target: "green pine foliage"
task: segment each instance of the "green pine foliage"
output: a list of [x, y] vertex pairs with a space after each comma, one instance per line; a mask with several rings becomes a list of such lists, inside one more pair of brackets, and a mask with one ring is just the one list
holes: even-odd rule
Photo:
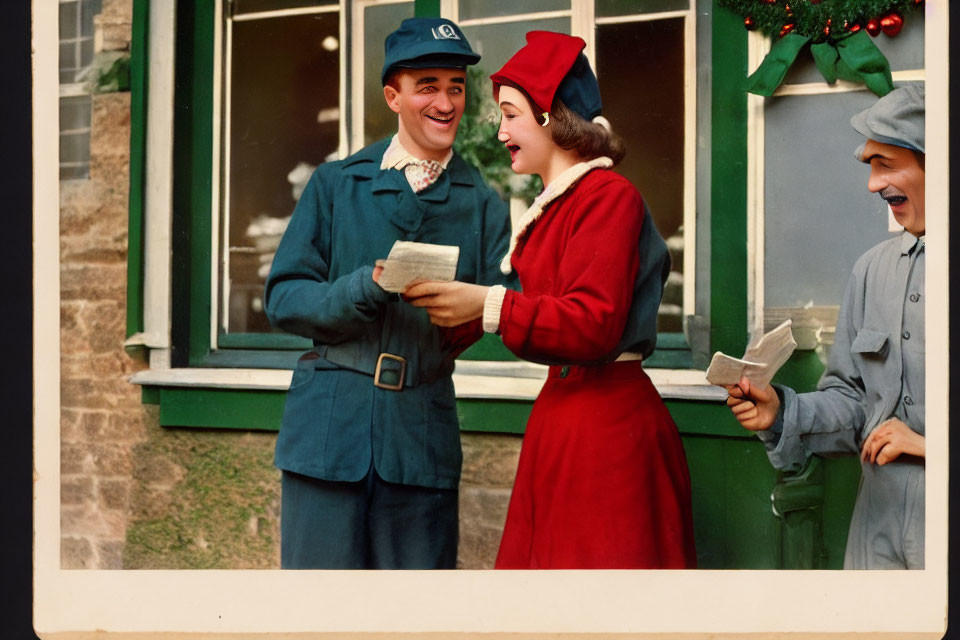
[[[768, 36], [779, 37], [782, 28], [788, 24], [795, 24], [794, 33], [811, 37], [813, 42], [835, 41], [851, 33], [843, 26], [858, 24], [863, 29], [870, 19], [880, 19], [895, 10], [906, 19], [909, 11], [921, 4], [916, 0], [819, 0], [777, 0], [770, 2], [763, 0], [718, 0], [719, 6], [730, 9], [745, 18], [751, 18], [755, 29]], [[823, 33], [830, 19], [830, 35]]]

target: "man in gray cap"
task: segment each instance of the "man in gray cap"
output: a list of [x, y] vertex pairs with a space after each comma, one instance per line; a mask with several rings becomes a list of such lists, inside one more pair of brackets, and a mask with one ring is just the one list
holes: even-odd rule
[[275, 464], [282, 470], [281, 561], [282, 568], [361, 568], [420, 569], [456, 567], [458, 530], [458, 487], [462, 459], [452, 377], [455, 357], [483, 334], [480, 320], [447, 330], [432, 325], [426, 312], [381, 289], [375, 279], [375, 261], [386, 256], [397, 239], [460, 246], [456, 279], [483, 284], [502, 282], [499, 265], [510, 240], [508, 207], [451, 148], [465, 107], [465, 67], [479, 59], [456, 24], [440, 18], [412, 18], [386, 38], [382, 83], [387, 106], [398, 114], [398, 132], [340, 161], [320, 165], [305, 187], [277, 251], [266, 283], [265, 310], [273, 326], [313, 339], [315, 347], [301, 357], [293, 374], [275, 452]]
[[925, 460], [924, 312], [925, 234], [924, 199], [924, 86], [914, 84], [894, 90], [850, 120], [854, 128], [868, 139], [855, 152], [857, 159], [870, 165], [869, 191], [880, 194], [905, 232], [872, 248], [857, 261], [847, 287], [838, 318], [835, 341], [828, 364], [815, 392], [801, 394], [780, 385], [756, 387], [743, 378], [737, 386], [728, 387], [728, 404], [742, 426], [758, 433], [775, 468], [798, 471], [811, 454], [860, 454], [862, 475], [848, 537], [843, 567], [854, 569], [924, 568]]

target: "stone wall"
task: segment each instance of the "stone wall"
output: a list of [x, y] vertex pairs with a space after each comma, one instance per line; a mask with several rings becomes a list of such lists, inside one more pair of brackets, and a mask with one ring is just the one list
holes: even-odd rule
[[95, 568], [110, 569], [121, 568], [133, 467], [132, 448], [145, 438], [147, 424], [156, 421], [156, 411], [141, 404], [139, 389], [128, 383], [126, 377], [143, 366], [124, 353], [127, 237], [130, 93], [93, 95], [90, 180], [62, 181], [60, 228], [61, 326], [61, 566], [65, 568]]
[[464, 433], [461, 438], [463, 451], [463, 469], [460, 487], [460, 534], [457, 567], [464, 569], [492, 569], [496, 557], [518, 461], [522, 437], [514, 435], [475, 433]]
[[[90, 180], [63, 181], [60, 186], [61, 368], [61, 567], [114, 569], [121, 568], [133, 467], [132, 448], [145, 437], [146, 424], [156, 420], [155, 412], [141, 404], [139, 391], [125, 379], [141, 366], [124, 353], [129, 161], [130, 93], [93, 95]], [[129, 50], [131, 1], [104, 0], [101, 19], [110, 23], [112, 36], [103, 44], [113, 50]]]

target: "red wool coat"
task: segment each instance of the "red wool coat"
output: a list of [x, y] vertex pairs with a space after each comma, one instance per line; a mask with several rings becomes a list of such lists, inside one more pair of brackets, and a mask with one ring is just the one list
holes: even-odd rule
[[520, 278], [522, 292], [506, 291], [498, 325], [504, 344], [523, 359], [552, 364], [547, 381], [535, 403], [525, 434], [496, 568], [683, 568], [695, 566], [688, 469], [676, 426], [638, 360], [614, 362], [631, 312], [635, 284], [644, 251], [640, 240], [645, 211], [640, 194], [626, 179], [607, 169], [595, 168], [578, 180], [570, 180], [587, 168], [580, 164], [555, 180], [562, 190], [518, 236], [510, 261]]

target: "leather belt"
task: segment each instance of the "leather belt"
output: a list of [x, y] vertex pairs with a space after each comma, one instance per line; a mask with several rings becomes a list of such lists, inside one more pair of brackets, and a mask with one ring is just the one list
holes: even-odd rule
[[408, 360], [401, 356], [384, 352], [377, 355], [376, 359], [370, 356], [364, 357], [363, 353], [355, 347], [355, 343], [348, 343], [344, 345], [317, 345], [313, 348], [319, 355], [328, 361], [347, 369], [374, 377], [374, 386], [385, 389], [399, 391], [406, 387], [413, 387], [418, 385], [420, 381], [418, 373], [415, 368], [408, 366]]

